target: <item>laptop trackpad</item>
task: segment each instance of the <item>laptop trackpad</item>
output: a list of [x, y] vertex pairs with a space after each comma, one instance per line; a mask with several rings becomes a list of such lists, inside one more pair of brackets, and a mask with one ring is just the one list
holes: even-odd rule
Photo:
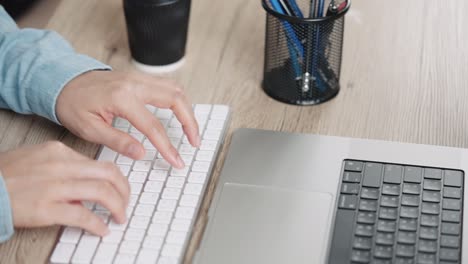
[[266, 263], [270, 264], [281, 263], [303, 263], [312, 264], [324, 263], [327, 246], [330, 220], [330, 212], [332, 208], [332, 195], [327, 193], [308, 192], [268, 187], [234, 184], [226, 183], [223, 188], [222, 193], [207, 234], [200, 255], [199, 263], [209, 264], [230, 263]]

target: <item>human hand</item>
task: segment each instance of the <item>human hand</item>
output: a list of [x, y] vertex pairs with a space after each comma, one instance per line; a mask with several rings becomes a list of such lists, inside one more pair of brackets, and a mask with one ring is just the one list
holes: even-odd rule
[[82, 205], [79, 201], [90, 201], [99, 203], [110, 211], [117, 223], [124, 223], [126, 219], [125, 211], [128, 204], [130, 189], [128, 182], [117, 167], [111, 163], [94, 161], [78, 153], [59, 142], [49, 142], [44, 144], [24, 147], [0, 154], [0, 167], [9, 195], [12, 210], [13, 220], [15, 227], [39, 227], [57, 224], [74, 226], [82, 228], [94, 234], [104, 236], [108, 231], [106, 224], [96, 215]]
[[169, 163], [178, 168], [184, 167], [184, 163], [177, 151], [170, 142], [161, 123], [145, 107], [146, 103], [161, 108], [171, 108], [182, 125], [185, 133], [193, 146], [198, 147], [200, 143], [200, 138], [198, 128], [191, 105], [184, 95], [182, 90], [174, 81], [136, 73], [124, 73], [105, 71], [91, 71], [78, 76], [66, 85], [57, 99], [56, 110], [57, 116], [60, 122], [73, 133], [89, 141], [105, 145], [122, 154], [134, 159], [139, 159], [144, 156], [145, 150], [141, 143], [129, 135], [112, 127], [112, 121], [114, 117], [119, 116], [127, 120], [147, 137]]

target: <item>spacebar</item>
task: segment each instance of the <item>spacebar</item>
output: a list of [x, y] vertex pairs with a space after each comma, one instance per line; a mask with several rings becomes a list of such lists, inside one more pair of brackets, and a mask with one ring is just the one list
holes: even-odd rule
[[355, 211], [352, 210], [338, 209], [335, 220], [335, 226], [333, 234], [333, 238], [329, 258], [329, 264], [346, 263], [350, 263], [350, 253], [352, 242], [351, 240], [353, 235], [353, 227], [355, 219]]

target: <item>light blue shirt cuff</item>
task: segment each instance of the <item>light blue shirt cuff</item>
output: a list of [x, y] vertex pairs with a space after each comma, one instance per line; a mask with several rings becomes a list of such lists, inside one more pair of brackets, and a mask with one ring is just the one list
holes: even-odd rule
[[[76, 77], [86, 72], [94, 70], [111, 70], [111, 67], [85, 55], [71, 53], [66, 57], [62, 57], [60, 61], [53, 61], [41, 66], [41, 70], [35, 72], [29, 81], [32, 88], [35, 84], [44, 85], [48, 87], [38, 87], [30, 90], [31, 94], [27, 97], [32, 101], [29, 102], [32, 112], [50, 119], [58, 124], [60, 123], [56, 115], [56, 102], [60, 93], [67, 83]], [[53, 77], [49, 75], [53, 73]]]
[[10, 201], [6, 185], [3, 179], [1, 172], [0, 173], [0, 243], [5, 241], [11, 238], [14, 233], [14, 229]]

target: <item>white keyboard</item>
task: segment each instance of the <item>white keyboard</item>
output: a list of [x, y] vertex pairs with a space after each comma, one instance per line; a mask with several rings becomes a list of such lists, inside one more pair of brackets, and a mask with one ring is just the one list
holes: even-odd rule
[[190, 145], [182, 130], [181, 125], [170, 110], [164, 109], [157, 109], [151, 106], [146, 106], [162, 123], [166, 127], [166, 131], [172, 143], [178, 150], [186, 165], [185, 169], [176, 169], [171, 167], [161, 156], [150, 142], [126, 120], [118, 118], [114, 121], [114, 127], [129, 133], [143, 143], [146, 150], [146, 154], [143, 160], [135, 161], [104, 147], [97, 159], [115, 162], [129, 181], [131, 188], [131, 195], [127, 214], [128, 220], [126, 224], [116, 224], [111, 218], [108, 210], [99, 205], [84, 201], [85, 206], [92, 210], [109, 224], [110, 234], [104, 237], [95, 236], [74, 227], [65, 227], [50, 259], [51, 263], [139, 263], [174, 264], [182, 262], [208, 179], [210, 178], [217, 153], [224, 138], [229, 112], [229, 107], [222, 105], [198, 105], [194, 106], [195, 115], [199, 125], [202, 139], [200, 148], [195, 148]]

